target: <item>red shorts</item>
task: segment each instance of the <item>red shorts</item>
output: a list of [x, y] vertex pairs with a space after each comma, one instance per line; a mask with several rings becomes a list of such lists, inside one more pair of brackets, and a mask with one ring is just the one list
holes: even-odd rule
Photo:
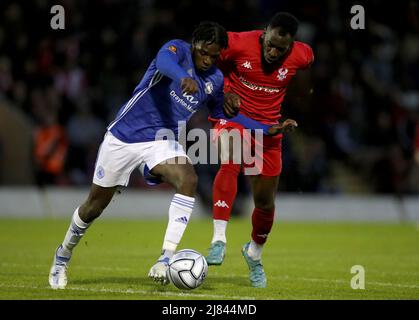
[[[281, 146], [282, 138], [282, 134], [274, 136], [269, 136], [263, 135], [263, 142], [255, 138], [254, 134], [249, 134], [241, 124], [223, 119], [216, 119], [209, 117], [208, 119], [212, 124], [215, 130], [213, 138], [215, 142], [220, 134], [222, 129], [229, 131], [232, 129], [238, 129], [242, 138], [243, 149], [249, 150], [255, 159], [254, 161], [250, 162], [244, 161], [246, 159], [251, 159], [243, 154], [243, 168], [253, 168], [257, 167], [257, 174], [265, 176], [279, 176], [282, 169], [282, 151]], [[251, 146], [246, 149], [246, 145]]]

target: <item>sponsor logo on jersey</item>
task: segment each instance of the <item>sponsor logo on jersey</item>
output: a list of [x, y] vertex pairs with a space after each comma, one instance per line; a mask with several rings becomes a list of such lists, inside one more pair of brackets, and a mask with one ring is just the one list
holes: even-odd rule
[[218, 200], [214, 205], [214, 206], [219, 207], [225, 208], [229, 208], [229, 207], [224, 200]]
[[267, 87], [265, 86], [261, 86], [251, 83], [250, 82], [246, 80], [241, 76], [239, 79], [243, 84], [244, 85], [248, 88], [255, 91], [261, 91], [271, 93], [276, 93], [280, 92], [280, 90], [276, 88]]
[[198, 100], [197, 100], [192, 96], [194, 95], [189, 94], [185, 92], [184, 94], [183, 92], [183, 97], [185, 97], [190, 103], [195, 105], [198, 104]]
[[278, 70], [278, 74], [277, 76], [278, 80], [282, 81], [286, 78], [288, 71], [288, 69], [286, 68], [281, 68]]
[[211, 94], [213, 91], [214, 90], [212, 82], [209, 81], [205, 83], [205, 93], [207, 94]]
[[185, 93], [183, 95], [186, 99], [188, 102], [185, 101], [185, 100], [178, 96], [174, 90], [173, 89], [170, 93], [170, 95], [174, 100], [185, 108], [190, 112], [192, 113], [196, 111], [194, 108], [198, 103], [198, 101], [191, 95], [187, 95], [189, 94]]
[[243, 67], [251, 70], [252, 68], [251, 63], [249, 61], [245, 61], [241, 66]]
[[170, 45], [168, 48], [171, 52], [176, 53], [177, 53], [177, 49], [174, 45]]
[[220, 119], [219, 122], [220, 125], [225, 125], [229, 122], [228, 121], [224, 119]]

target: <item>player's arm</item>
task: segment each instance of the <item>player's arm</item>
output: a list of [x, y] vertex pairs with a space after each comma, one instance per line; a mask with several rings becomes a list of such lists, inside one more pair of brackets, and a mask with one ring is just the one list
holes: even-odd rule
[[[302, 75], [292, 79], [288, 86], [286, 90], [286, 97], [307, 98], [313, 94], [313, 89], [310, 79], [303, 79], [308, 75]], [[303, 71], [309, 69], [312, 65], [314, 61], [314, 56], [312, 48], [308, 44], [300, 43], [299, 46], [300, 50], [300, 54], [298, 60], [298, 69]]]
[[257, 130], [255, 129], [263, 130], [264, 135], [272, 136], [274, 135], [292, 132], [299, 126], [296, 121], [292, 119], [287, 119], [277, 124], [271, 125], [264, 124], [260, 122], [246, 116], [242, 114], [238, 114], [238, 115], [228, 120], [239, 123], [245, 127], [245, 128], [250, 129]]
[[302, 58], [302, 63], [300, 67], [300, 69], [304, 69], [303, 70], [307, 69], [311, 67], [314, 61], [314, 54], [312, 49], [308, 44], [302, 43], [302, 51], [303, 55]]
[[220, 75], [219, 80], [218, 86], [217, 87], [214, 91], [212, 95], [212, 98], [208, 101], [207, 106], [209, 109], [212, 118], [219, 119], [229, 118], [233, 117], [236, 113], [235, 114], [234, 109], [228, 107], [225, 103], [225, 98], [223, 90], [223, 85], [224, 81], [222, 75]]
[[237, 94], [230, 92], [225, 92], [224, 95], [224, 99], [223, 103], [224, 113], [227, 117], [227, 118], [231, 118], [239, 114], [240, 108], [240, 98]]
[[283, 133], [288, 133], [294, 131], [298, 126], [297, 122], [295, 120], [291, 119], [287, 119], [283, 121], [282, 121], [277, 124], [273, 125], [268, 128], [267, 133], [269, 135], [275, 135]]
[[183, 93], [187, 93], [192, 94], [198, 91], [198, 85], [196, 81], [181, 67], [180, 62], [184, 54], [183, 49], [174, 42], [169, 40], [159, 51], [156, 58], [156, 66], [159, 71], [164, 75], [179, 83], [181, 87]]
[[211, 117], [217, 119], [231, 118], [238, 114], [239, 110], [239, 100], [233, 103], [229, 98], [229, 95], [225, 95], [223, 90], [225, 78], [224, 78], [222, 73], [219, 69], [214, 85], [214, 91], [211, 95], [211, 97], [208, 101], [207, 105], [210, 111]]
[[209, 101], [207, 105], [209, 109], [212, 118], [219, 119], [224, 119], [228, 117], [229, 121], [235, 122], [240, 124], [244, 127], [248, 129], [258, 129], [263, 130], [264, 135], [271, 135], [270, 130], [272, 126], [264, 124], [260, 122], [238, 113], [232, 114], [229, 110], [226, 103], [226, 96], [223, 92], [221, 84], [219, 88], [213, 95], [213, 98]]
[[230, 121], [235, 122], [240, 124], [244, 127], [248, 129], [258, 129], [263, 130], [264, 135], [271, 135], [270, 131], [271, 125], [267, 125], [255, 120], [248, 117], [242, 114], [238, 113], [240, 104], [240, 100], [238, 94], [230, 93], [224, 94], [223, 89], [223, 82], [226, 80], [220, 75], [220, 80], [218, 85], [207, 105], [209, 109], [211, 117], [217, 119], [223, 119], [228, 118]]
[[251, 129], [256, 130], [256, 129], [263, 130], [264, 135], [270, 135], [269, 130], [271, 127], [271, 125], [264, 124], [258, 121], [246, 116], [242, 114], [238, 114], [230, 119], [229, 120], [240, 124], [247, 129]]

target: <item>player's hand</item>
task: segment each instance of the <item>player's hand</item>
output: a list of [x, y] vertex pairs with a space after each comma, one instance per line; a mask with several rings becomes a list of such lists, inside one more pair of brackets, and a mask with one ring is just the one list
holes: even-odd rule
[[228, 92], [229, 93], [225, 93], [224, 98], [224, 114], [229, 118], [231, 118], [235, 116], [239, 113], [240, 107], [240, 99], [238, 95], [237, 94]]
[[269, 136], [270, 135], [276, 135], [282, 133], [288, 133], [294, 131], [298, 126], [297, 122], [295, 120], [291, 119], [286, 119], [286, 120], [272, 126], [268, 129]]
[[190, 78], [182, 78], [181, 81], [181, 85], [182, 93], [193, 94], [197, 92], [199, 87], [198, 88], [198, 84], [194, 79]]

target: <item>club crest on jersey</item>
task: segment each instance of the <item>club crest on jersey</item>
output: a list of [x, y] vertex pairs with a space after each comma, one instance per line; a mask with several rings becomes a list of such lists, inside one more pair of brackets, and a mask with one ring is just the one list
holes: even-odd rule
[[98, 166], [98, 168], [96, 174], [96, 175], [98, 179], [102, 179], [105, 175], [105, 171], [103, 167], [102, 166]]
[[214, 90], [212, 82], [209, 81], [205, 83], [205, 93], [207, 94], [211, 94], [213, 91]]
[[278, 80], [282, 81], [286, 78], [288, 71], [288, 69], [286, 68], [281, 68], [278, 70], [278, 74], [277, 76]]

